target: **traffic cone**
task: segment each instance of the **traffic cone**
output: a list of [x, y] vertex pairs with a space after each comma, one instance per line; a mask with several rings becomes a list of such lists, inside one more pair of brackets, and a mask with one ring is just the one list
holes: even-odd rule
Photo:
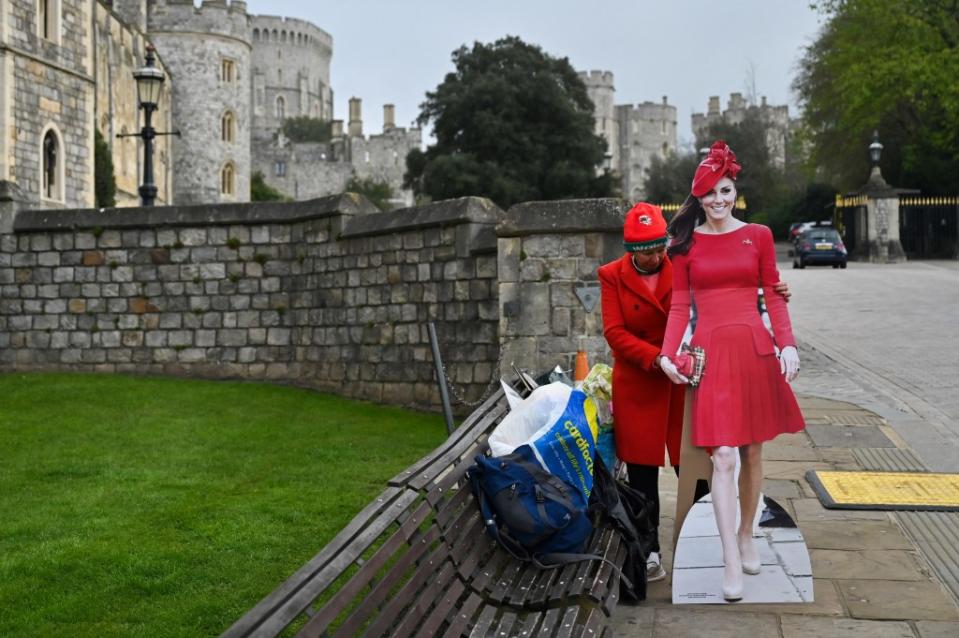
[[587, 355], [584, 350], [581, 349], [577, 351], [574, 369], [574, 381], [579, 382], [583, 381], [589, 373], [589, 368]]

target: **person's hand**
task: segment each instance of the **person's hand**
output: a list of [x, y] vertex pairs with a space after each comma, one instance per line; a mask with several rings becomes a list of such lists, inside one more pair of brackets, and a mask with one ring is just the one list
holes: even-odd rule
[[679, 384], [689, 384], [689, 379], [688, 378], [679, 373], [672, 361], [666, 355], [661, 355], [659, 358], [659, 365], [668, 378], [674, 383]]
[[778, 294], [782, 297], [784, 301], [788, 303], [792, 293], [789, 291], [787, 282], [781, 281], [773, 285], [774, 292]]
[[793, 346], [788, 346], [783, 348], [780, 354], [780, 360], [781, 372], [785, 375], [787, 382], [792, 382], [798, 375], [800, 367], [800, 362], [797, 349]]

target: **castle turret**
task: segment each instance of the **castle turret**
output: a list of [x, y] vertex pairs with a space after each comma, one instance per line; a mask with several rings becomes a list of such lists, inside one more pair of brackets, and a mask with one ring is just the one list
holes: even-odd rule
[[361, 98], [352, 97], [349, 101], [349, 112], [348, 135], [352, 137], [363, 137], [363, 128], [361, 112]]
[[384, 133], [389, 131], [395, 128], [395, 105], [391, 104], [385, 104], [383, 107], [383, 129]]
[[172, 123], [183, 135], [173, 140], [173, 160], [174, 202], [178, 204], [206, 203], [228, 201], [249, 201], [251, 97], [250, 71], [251, 47], [249, 19], [244, 1], [204, 0], [200, 7], [195, 7], [192, 0], [151, 0], [147, 20], [148, 32], [171, 77], [173, 90]]
[[619, 140], [620, 134], [617, 120], [614, 99], [615, 90], [613, 73], [608, 71], [593, 70], [589, 72], [580, 72], [579, 76], [586, 86], [587, 92], [594, 105], [595, 133], [607, 140], [607, 154], [610, 159], [610, 168], [615, 171], [619, 171], [621, 167]]

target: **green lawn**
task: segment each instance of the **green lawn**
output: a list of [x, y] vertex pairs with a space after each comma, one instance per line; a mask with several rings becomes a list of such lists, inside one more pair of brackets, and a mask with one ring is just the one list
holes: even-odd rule
[[219, 634], [328, 542], [383, 487], [386, 480], [438, 445], [446, 436], [440, 416], [356, 402], [295, 388], [246, 383], [71, 374], [12, 374], [0, 376], [0, 636], [206, 636]]

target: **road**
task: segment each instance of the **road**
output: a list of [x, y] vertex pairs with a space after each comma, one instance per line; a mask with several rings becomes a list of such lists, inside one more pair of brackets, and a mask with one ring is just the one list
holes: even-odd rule
[[793, 386], [800, 393], [851, 401], [880, 414], [932, 470], [959, 472], [959, 300], [959, 261], [919, 261], [883, 265], [851, 262], [846, 270], [823, 267], [792, 268], [783, 243], [779, 250], [781, 277], [788, 282], [793, 293], [789, 307], [803, 362], [801, 376]]

